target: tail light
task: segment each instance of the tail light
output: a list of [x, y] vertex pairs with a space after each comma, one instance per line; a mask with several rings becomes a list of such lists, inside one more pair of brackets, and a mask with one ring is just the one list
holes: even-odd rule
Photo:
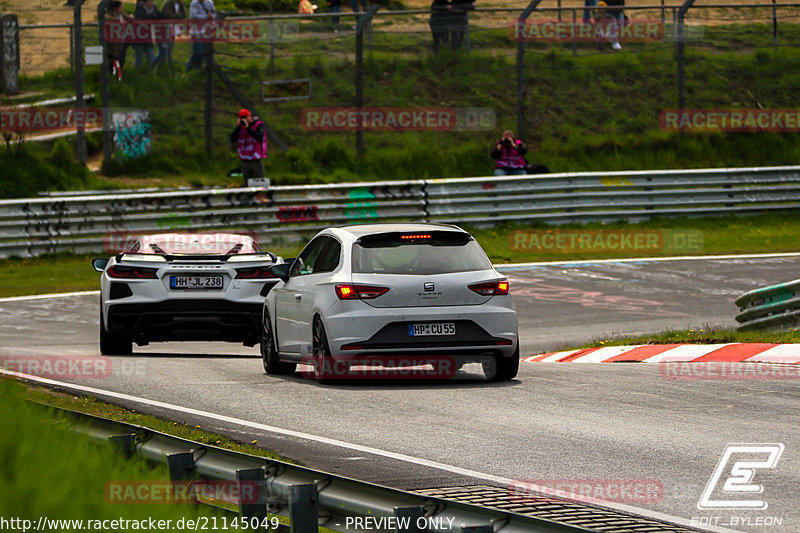
[[153, 268], [137, 267], [114, 265], [106, 271], [109, 276], [113, 278], [136, 279], [157, 279], [157, 274], [156, 276], [157, 269]]
[[236, 269], [237, 274], [235, 279], [258, 279], [277, 278], [269, 269], [269, 267], [265, 267], [250, 267], [246, 268]]
[[503, 280], [494, 281], [477, 284], [469, 285], [468, 288], [477, 293], [483, 296], [505, 295], [509, 295], [509, 284], [507, 280], [503, 279]]
[[368, 299], [373, 299], [387, 292], [389, 289], [385, 287], [375, 286], [341, 284], [335, 286], [336, 295], [340, 299], [345, 300]]

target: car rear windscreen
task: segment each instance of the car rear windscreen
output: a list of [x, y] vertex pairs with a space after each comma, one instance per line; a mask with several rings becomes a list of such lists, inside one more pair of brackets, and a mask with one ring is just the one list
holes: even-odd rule
[[479, 245], [471, 236], [465, 233], [446, 231], [434, 231], [430, 232], [396, 232], [361, 237], [353, 246], [352, 271], [356, 273], [416, 274], [427, 275], [492, 269], [492, 265]]

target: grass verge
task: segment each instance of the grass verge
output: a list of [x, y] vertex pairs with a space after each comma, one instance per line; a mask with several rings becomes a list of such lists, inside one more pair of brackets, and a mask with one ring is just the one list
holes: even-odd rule
[[[664, 218], [633, 224], [621, 222], [609, 224], [594, 223], [584, 225], [572, 224], [555, 227], [544, 224], [505, 224], [486, 229], [466, 227], [475, 236], [494, 264], [507, 263], [683, 256], [688, 255], [714, 255], [760, 253], [800, 252], [800, 213], [789, 212], [741, 217], [731, 216], [707, 218]], [[89, 255], [57, 254], [32, 258], [0, 259], [0, 297], [99, 289], [99, 275], [91, 267], [91, 259], [105, 254]], [[533, 246], [533, 239], [518, 241], [518, 234], [529, 235], [531, 231], [540, 236], [539, 244], [550, 242], [540, 237], [546, 234], [580, 235], [589, 232], [593, 237], [588, 246]], [[655, 246], [635, 246], [636, 240], [632, 238], [630, 247], [612, 249], [599, 245], [596, 236], [603, 237], [601, 244], [614, 243], [603, 235], [612, 234], [655, 235]], [[298, 243], [294, 246], [271, 250], [283, 257], [295, 257], [304, 244]], [[679, 242], [681, 234], [694, 236], [691, 241]], [[673, 239], [671, 246], [667, 246], [669, 239]]]
[[25, 389], [24, 398], [38, 403], [88, 414], [130, 424], [143, 426], [155, 431], [198, 442], [234, 451], [292, 463], [295, 462], [263, 449], [257, 446], [257, 439], [244, 443], [233, 440], [226, 436], [205, 431], [198, 426], [190, 426], [185, 421], [181, 422], [163, 419], [102, 401], [90, 396], [75, 396], [70, 394], [59, 392], [43, 387], [28, 385]]
[[[221, 512], [209, 507], [183, 504], [159, 505], [140, 503], [123, 505], [110, 503], [105, 496], [106, 484], [112, 481], [138, 481], [164, 482], [170, 479], [165, 466], [153, 467], [139, 460], [131, 460], [113, 452], [109, 446], [100, 446], [87, 437], [69, 431], [62, 422], [54, 420], [48, 409], [25, 401], [26, 392], [22, 386], [9, 380], [0, 380], [0, 417], [3, 421], [3, 430], [0, 434], [0, 472], [3, 482], [0, 486], [0, 515], [5, 519], [31, 520], [32, 528], [44, 517], [50, 520], [84, 520], [84, 527], [87, 520], [171, 520], [172, 526], [166, 530], [180, 531], [185, 529], [175, 526], [178, 520], [222, 516]], [[83, 529], [73, 524], [69, 525], [49, 523], [38, 529], [46, 531], [67, 531]]]
[[577, 347], [563, 348], [565, 350], [599, 347], [647, 344], [711, 344], [734, 343], [800, 343], [800, 328], [783, 331], [748, 331], [742, 332], [730, 329], [719, 329], [712, 326], [707, 326], [702, 329], [676, 330], [668, 330], [655, 334], [631, 336], [624, 335], [620, 337], [605, 339], [598, 339]]

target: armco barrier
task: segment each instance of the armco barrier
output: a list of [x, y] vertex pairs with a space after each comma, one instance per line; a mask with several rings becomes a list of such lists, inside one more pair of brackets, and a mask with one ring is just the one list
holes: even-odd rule
[[626, 220], [633, 222], [661, 216], [700, 216], [730, 213], [750, 213], [800, 208], [800, 167], [753, 168], [573, 173], [520, 176], [379, 182], [261, 188], [223, 189], [46, 197], [0, 201], [0, 257], [31, 256], [60, 251], [101, 252], [112, 234], [191, 230], [245, 229], [256, 232], [266, 248], [301, 240], [325, 226], [359, 222], [412, 221], [483, 224], [527, 220], [554, 223]]
[[800, 279], [789, 282], [757, 289], [746, 293], [735, 301], [740, 311], [736, 318], [740, 324], [737, 329], [741, 331], [758, 329], [781, 328], [795, 327], [800, 325]]
[[[283, 462], [231, 451], [179, 438], [142, 427], [75, 412], [58, 409], [64, 416], [78, 417], [72, 428], [97, 440], [109, 443], [129, 454], [137, 454], [150, 461], [166, 465], [172, 482], [198, 479], [239, 483], [244, 487], [256, 485], [257, 491], [252, 501], [238, 505], [238, 514], [245, 519], [264, 519], [268, 513], [290, 518], [292, 533], [310, 533], [318, 531], [318, 525], [338, 531], [354, 531], [353, 526], [347, 527], [347, 517], [368, 517], [379, 518], [411, 517], [411, 527], [407, 529], [378, 527], [372, 531], [460, 533], [464, 532], [541, 533], [560, 533], [589, 532], [595, 530], [511, 512], [406, 492], [330, 474]], [[592, 510], [571, 502], [564, 502], [565, 509], [569, 506]], [[432, 527], [415, 527], [421, 519]], [[559, 506], [558, 502], [554, 500], [551, 506]]]

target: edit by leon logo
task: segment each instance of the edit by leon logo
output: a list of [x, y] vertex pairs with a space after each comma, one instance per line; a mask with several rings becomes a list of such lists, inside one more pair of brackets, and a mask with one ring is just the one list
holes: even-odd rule
[[[775, 468], [784, 450], [784, 445], [780, 443], [767, 443], [763, 444], [732, 444], [728, 445], [718, 464], [697, 505], [698, 509], [767, 509], [768, 505], [765, 500], [755, 499], [738, 499], [733, 496], [744, 496], [764, 493], [764, 486], [753, 482], [757, 470]], [[724, 474], [728, 474], [722, 486], [721, 494], [715, 495], [715, 490]]]

